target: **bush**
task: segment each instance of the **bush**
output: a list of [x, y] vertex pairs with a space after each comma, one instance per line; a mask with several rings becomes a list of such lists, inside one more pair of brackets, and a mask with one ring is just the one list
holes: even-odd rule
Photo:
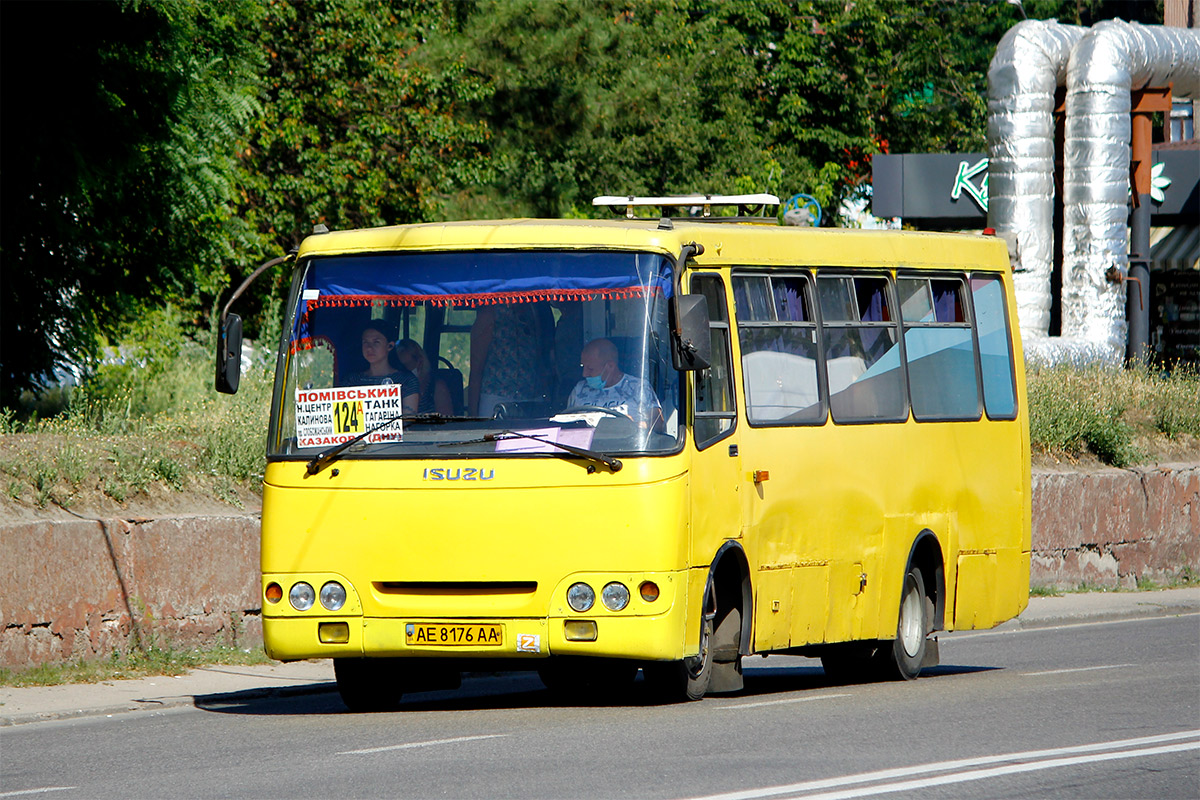
[[1030, 366], [1027, 378], [1030, 418], [1031, 443], [1034, 449], [1056, 456], [1075, 458], [1089, 452], [1107, 464], [1123, 468], [1146, 457], [1139, 443], [1148, 443], [1160, 435], [1172, 439], [1200, 435], [1200, 380], [1194, 370], [1179, 367], [1170, 373], [1143, 368], [1127, 370], [1117, 366], [1093, 364], [1082, 366], [1060, 364], [1052, 366]]
[[1155, 375], [1152, 393], [1152, 413], [1155, 427], [1161, 432], [1174, 440], [1184, 434], [1200, 438], [1200, 375], [1193, 366], [1179, 365], [1167, 375]]
[[0, 463], [10, 498], [31, 500], [41, 507], [50, 501], [68, 507], [82, 492], [93, 491], [123, 503], [156, 484], [172, 491], [200, 488], [229, 500], [231, 484], [253, 486], [261, 481], [265, 460], [265, 439], [272, 381], [268, 362], [260, 357], [245, 365], [238, 395], [219, 395], [213, 387], [212, 342], [200, 342], [184, 333], [188, 324], [177, 310], [167, 305], [140, 321], [122, 341], [106, 349], [107, 357], [79, 387], [68, 393], [57, 389], [52, 396], [70, 398], [63, 412], [47, 420], [35, 414], [22, 423], [11, 410], [0, 414], [0, 434], [10, 434], [7, 450], [26, 449], [20, 458], [5, 457]]

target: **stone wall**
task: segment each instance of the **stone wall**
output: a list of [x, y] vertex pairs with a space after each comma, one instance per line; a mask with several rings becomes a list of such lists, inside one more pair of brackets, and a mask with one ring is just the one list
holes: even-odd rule
[[258, 517], [233, 515], [101, 521], [73, 518], [0, 524], [0, 666], [20, 666], [98, 657], [137, 646], [177, 647], [222, 643], [238, 646], [261, 645]]
[[1189, 576], [1200, 577], [1200, 464], [1149, 468], [1111, 469], [1087, 473], [1035, 471], [1033, 477], [1033, 552], [1030, 583], [1034, 586], [1074, 587], [1082, 584], [1134, 588], [1140, 578], [1163, 583]]
[[[100, 521], [75, 518], [16, 522], [0, 520], [0, 666], [10, 667], [100, 657], [141, 645], [184, 647], [221, 642], [244, 647], [261, 644], [258, 517], [250, 514]], [[1140, 577], [1162, 582], [1179, 578], [1187, 570], [1200, 575], [1200, 464], [1173, 467], [1075, 473], [1038, 470], [1033, 475], [1033, 550], [1031, 584], [1037, 586], [1088, 584], [1132, 587]]]

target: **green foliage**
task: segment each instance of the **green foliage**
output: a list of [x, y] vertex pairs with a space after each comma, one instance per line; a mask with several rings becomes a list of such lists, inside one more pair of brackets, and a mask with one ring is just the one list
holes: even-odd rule
[[1143, 459], [1141, 442], [1147, 443], [1160, 434], [1173, 439], [1200, 435], [1200, 382], [1194, 370], [1180, 368], [1171, 373], [1142, 369], [1128, 370], [1113, 366], [1093, 365], [1083, 367], [1062, 364], [1051, 367], [1031, 366], [1028, 376], [1031, 442], [1034, 448], [1052, 455], [1074, 458], [1088, 451], [1104, 462], [1121, 468]]
[[252, 359], [236, 397], [213, 393], [211, 350], [187, 336], [188, 322], [175, 307], [166, 306], [146, 314], [129, 338], [108, 349], [109, 357], [83, 386], [73, 392], [67, 413], [56, 418], [17, 423], [11, 414], [5, 415], [5, 458], [0, 464], [10, 498], [44, 506], [51, 503], [65, 507], [74, 504], [80, 495], [102, 494], [121, 504], [157, 487], [170, 491], [213, 492], [220, 501], [237, 502], [237, 485], [254, 490], [262, 476], [271, 379], [266, 358]]
[[[1, 30], [6, 121], [0, 185], [0, 260], [5, 278], [0, 317], [0, 407], [15, 408], [25, 390], [39, 420], [60, 412], [73, 398], [33, 390], [89, 375], [107, 342], [145, 331], [144, 315], [170, 302], [190, 337], [202, 341], [223, 290], [261, 262], [291, 248], [318, 223], [343, 228], [469, 217], [604, 215], [589, 204], [595, 194], [750, 191], [813, 194], [836, 225], [840, 201], [865, 191], [870, 156], [880, 151], [972, 151], [983, 146], [986, 70], [996, 42], [1021, 13], [999, 0], [860, 0], [836, 3], [818, 0], [423, 0], [391, 5], [362, 0], [272, 0], [239, 4], [223, 0], [120, 0], [106, 3], [6, 3]], [[1124, 0], [1025, 0], [1029, 16], [1087, 23], [1114, 16], [1159, 22], [1161, 6]], [[254, 286], [239, 304], [249, 338], [268, 339], [276, 332], [288, 274], [283, 267]], [[172, 405], [171, 397], [152, 397], [132, 368], [129, 413]]]
[[1180, 364], [1170, 373], [1146, 373], [1149, 384], [1149, 404], [1155, 427], [1173, 440], [1185, 435], [1200, 438], [1200, 375], [1195, 368]]
[[469, 108], [495, 132], [492, 144], [496, 178], [489, 187], [468, 187], [447, 206], [451, 212], [470, 217], [482, 203], [505, 215], [557, 216], [581, 207], [594, 194], [726, 191], [808, 192], [835, 212], [841, 200], [855, 193], [869, 174], [869, 156], [893, 147], [925, 151], [979, 148], [983, 146], [987, 65], [1003, 31], [1017, 19], [1015, 9], [1000, 3], [913, 3], [877, 0], [849, 3], [749, 0], [734, 3], [699, 0], [544, 2], [536, 0], [481, 0], [459, 6], [459, 27], [426, 47], [431, 64], [462, 63], [487, 78], [492, 91]]
[[[463, 6], [459, 28], [432, 42], [423, 57], [438, 71], [458, 63], [486, 78], [488, 91], [468, 104], [469, 110], [494, 133], [491, 142], [495, 180], [488, 186], [463, 186], [461, 194], [447, 199], [449, 216], [558, 216], [590, 208], [591, 196], [604, 193], [647, 193], [733, 190], [737, 176], [766, 166], [774, 157], [755, 131], [751, 100], [757, 80], [754, 58], [744, 33], [726, 23], [726, 10], [741, 4], [655, 1], [632, 5], [616, 0], [541, 2], [537, 0], [484, 0]], [[788, 164], [775, 171], [778, 185]]]
[[210, 0], [166, 0], [156, 3], [15, 3], [4, 6], [3, 44], [6, 121], [4, 141], [0, 257], [5, 275], [0, 343], [0, 403], [12, 407], [21, 392], [48, 381], [54, 368], [84, 374], [98, 356], [100, 335], [116, 335], [145, 308], [169, 298], [194, 313], [202, 307], [202, 297], [223, 285], [222, 261], [256, 236], [232, 211], [238, 135], [259, 108], [253, 98], [257, 53], [242, 33], [259, 17], [259, 6]]
[[[265, 112], [254, 121], [242, 156], [238, 213], [264, 234], [265, 248], [254, 255], [264, 260], [292, 248], [319, 223], [338, 229], [427, 221], [437, 217], [446, 185], [475, 181], [487, 168], [483, 155], [489, 132], [484, 124], [468, 121], [458, 112], [462, 102], [484, 98], [486, 90], [479, 77], [454, 60], [433, 71], [412, 58], [442, 28], [442, 4], [427, 0], [389, 8], [364, 0], [274, 0], [260, 26], [246, 32], [266, 54], [261, 102]], [[271, 281], [260, 280], [245, 307], [262, 306], [268, 315], [286, 292], [287, 268], [279, 268]], [[253, 336], [269, 330], [265, 319], [251, 314], [246, 331]]]
[[1124, 372], [1119, 368], [1095, 365], [1080, 369], [1069, 365], [1058, 365], [1030, 372], [1028, 386], [1032, 445], [1053, 454], [1077, 456], [1086, 449], [1107, 463], [1120, 467], [1128, 464], [1137, 456], [1132, 444], [1132, 430], [1124, 418], [1130, 399], [1127, 392], [1119, 391], [1118, 386], [1127, 385]]
[[37, 686], [51, 686], [75, 683], [96, 683], [105, 681], [163, 675], [180, 675], [190, 670], [214, 664], [231, 665], [254, 665], [271, 663], [260, 649], [246, 649], [225, 645], [188, 650], [163, 649], [155, 647], [123, 653], [115, 651], [106, 659], [80, 660], [66, 664], [46, 664], [22, 670], [0, 669], [0, 686], [24, 687]]

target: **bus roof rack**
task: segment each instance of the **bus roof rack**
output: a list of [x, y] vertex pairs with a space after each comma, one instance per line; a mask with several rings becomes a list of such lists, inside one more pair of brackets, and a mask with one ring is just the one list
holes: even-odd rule
[[[690, 213], [678, 214], [675, 218], [726, 222], [743, 220], [756, 221], [766, 221], [770, 219], [764, 216], [766, 207], [780, 205], [780, 199], [772, 194], [758, 193], [759, 194], [726, 195], [699, 194], [655, 197], [619, 196], [598, 196], [593, 199], [593, 206], [608, 206], [616, 213], [623, 214], [627, 219], [638, 218], [634, 209], [640, 207], [662, 208], [662, 217], [670, 217], [666, 209], [689, 209]], [[713, 207], [737, 207], [737, 217], [713, 217], [712, 212]]]

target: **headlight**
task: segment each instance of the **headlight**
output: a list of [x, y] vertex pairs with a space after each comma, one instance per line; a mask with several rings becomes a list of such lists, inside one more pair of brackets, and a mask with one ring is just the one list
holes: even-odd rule
[[346, 591], [340, 583], [331, 580], [323, 585], [320, 592], [320, 601], [322, 606], [329, 611], [339, 611], [345, 604], [347, 596]]
[[573, 610], [577, 612], [584, 612], [590, 609], [593, 605], [595, 601], [595, 592], [591, 587], [584, 583], [575, 583], [568, 589], [567, 596], [568, 603]]
[[313, 607], [315, 599], [315, 593], [313, 587], [309, 584], [305, 582], [298, 582], [292, 586], [288, 596], [292, 607], [299, 611], [306, 611]]
[[603, 603], [605, 607], [614, 612], [622, 610], [627, 606], [630, 599], [630, 593], [627, 587], [621, 583], [613, 582], [606, 585], [602, 590], [601, 597]]

